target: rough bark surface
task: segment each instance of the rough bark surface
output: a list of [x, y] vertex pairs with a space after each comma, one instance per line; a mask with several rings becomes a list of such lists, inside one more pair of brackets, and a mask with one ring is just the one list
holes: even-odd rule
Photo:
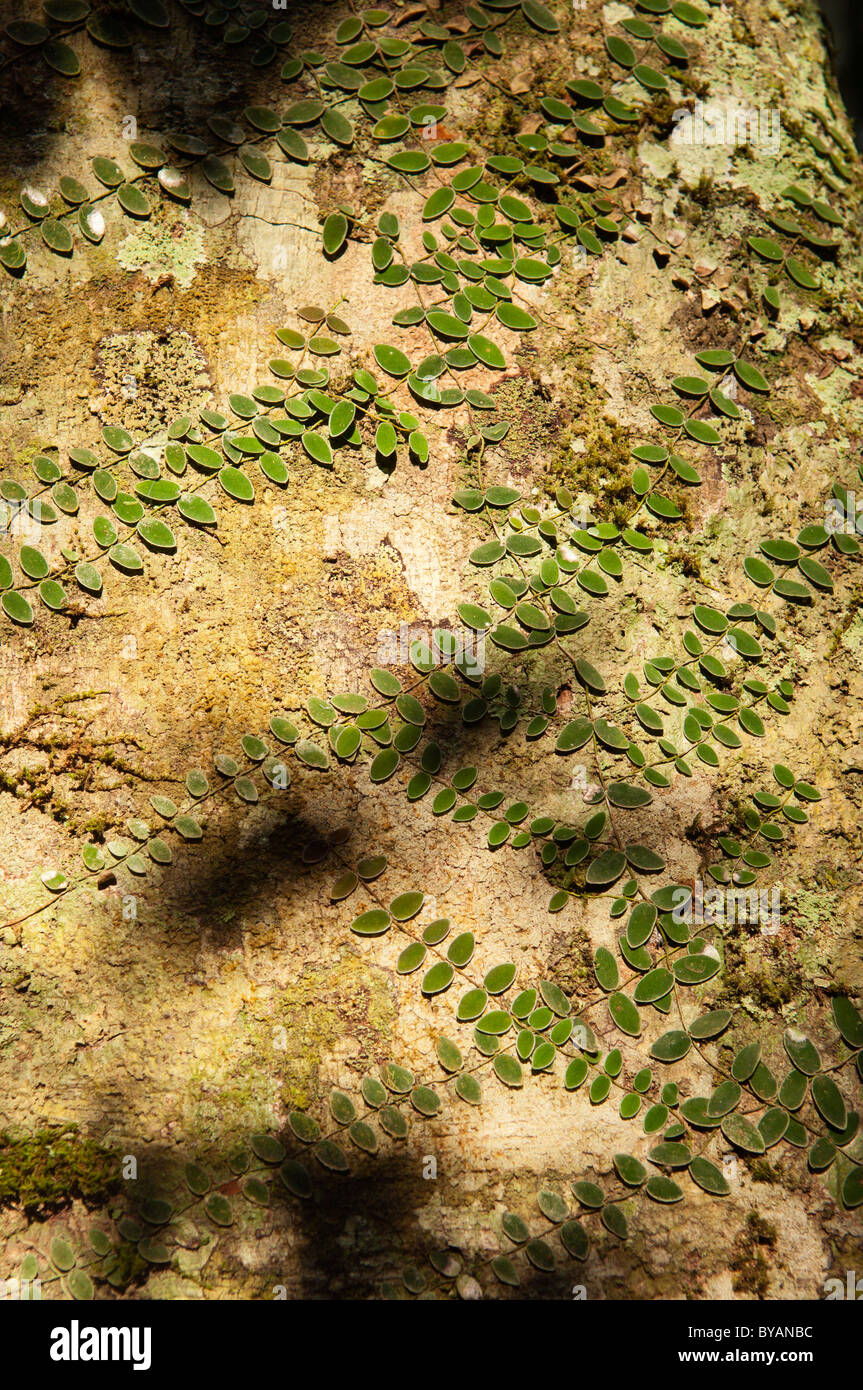
[[[202, 845], [176, 845], [174, 864], [43, 904], [45, 865], [74, 872], [82, 841], [109, 838], [155, 794], [179, 798], [185, 773], [319, 695], [365, 688], [383, 631], [449, 622], [466, 596], [487, 602], [466, 558], [486, 534], [452, 493], [477, 481], [464, 418], [432, 421], [429, 464], [381, 469], [370, 444], [326, 470], [295, 450], [286, 490], [259, 483], [255, 507], [232, 506], [215, 533], [187, 528], [175, 554], [148, 556], [146, 577], [107, 580], [102, 598], [78, 597], [73, 614], [0, 630], [0, 922], [0, 1127], [11, 1140], [76, 1125], [97, 1185], [132, 1155], [138, 1176], [88, 1204], [75, 1177], [50, 1211], [0, 1204], [0, 1276], [62, 1232], [76, 1241], [196, 1159], [218, 1168], [255, 1133], [285, 1134], [289, 1111], [324, 1114], [332, 1087], [355, 1094], [361, 1077], [394, 1058], [434, 1085], [437, 1038], [453, 1034], [453, 992], [429, 999], [394, 967], [405, 938], [358, 939], [348, 928], [369, 895], [331, 903], [332, 880], [365, 853], [387, 854], [385, 898], [417, 886], [428, 894], [420, 925], [444, 914], [478, 939], [478, 975], [497, 960], [514, 960], [521, 978], [553, 979], [578, 1002], [594, 998], [593, 952], [620, 935], [604, 898], [548, 914], [549, 880], [536, 856], [488, 853], [485, 824], [457, 826], [351, 765], [323, 775], [297, 767], [289, 793], [255, 806], [224, 800], [209, 813]], [[636, 443], [654, 429], [648, 409], [700, 349], [721, 340], [754, 267], [740, 246], [788, 183], [805, 183], [813, 152], [798, 133], [813, 108], [847, 131], [812, 0], [709, 5], [709, 25], [681, 33], [696, 54], [687, 90], [653, 104], [633, 133], [590, 156], [590, 173], [619, 197], [627, 234], [599, 259], [564, 249], [561, 267], [543, 288], [519, 288], [541, 320], [536, 334], [502, 333], [508, 368], [474, 374], [512, 422], [507, 438], [484, 457], [484, 479], [548, 499], [561, 484], [612, 513]], [[423, 202], [436, 184], [400, 180], [360, 138], [350, 151], [325, 143], [310, 165], [278, 163], [271, 186], [244, 180], [230, 199], [202, 182], [189, 208], [157, 200], [147, 222], [111, 215], [103, 242], [64, 259], [33, 242], [25, 277], [0, 275], [2, 476], [24, 479], [34, 454], [95, 443], [105, 423], [163, 441], [168, 423], [264, 381], [277, 330], [304, 304], [334, 305], [353, 329], [331, 371], [341, 381], [383, 341], [427, 352], [422, 327], [393, 336], [392, 313], [414, 299], [373, 284], [369, 248], [380, 211], [396, 211], [417, 255]], [[489, 1275], [506, 1209], [535, 1219], [537, 1190], [613, 1179], [612, 1154], [631, 1149], [632, 1123], [562, 1086], [560, 1074], [532, 1077], [521, 1091], [487, 1083], [481, 1108], [455, 1102], [371, 1159], [353, 1155], [351, 1175], [316, 1174], [312, 1199], [257, 1206], [237, 1195], [230, 1229], [197, 1220], [166, 1264], [137, 1262], [131, 1282], [98, 1296], [177, 1298], [370, 1297], [437, 1248], [455, 1247], [487, 1297], [513, 1295]], [[859, 571], [847, 562], [814, 608], [784, 608], [770, 672], [796, 681], [791, 712], [712, 769], [698, 764], [641, 814], [640, 830], [684, 884], [704, 871], [707, 842], [779, 762], [818, 784], [824, 798], [776, 857], [783, 907], [778, 934], [733, 933], [722, 978], [701, 988], [704, 1006], [732, 1006], [745, 1040], [760, 1039], [781, 1074], [781, 1028], [798, 1025], [822, 1041], [833, 993], [860, 998], [860, 708], [863, 650]], [[851, 180], [836, 197], [846, 221], [840, 257], [822, 263], [822, 294], [788, 304], [759, 343], [774, 385], [716, 450], [694, 449], [702, 476], [676, 529], [647, 519], [656, 553], [628, 564], [608, 608], [587, 627], [582, 654], [602, 670], [637, 669], [693, 605], [739, 599], [742, 558], [763, 538], [822, 520], [833, 479], [853, 475], [860, 448], [859, 165]], [[756, 1161], [739, 1156], [730, 1196], [719, 1201], [689, 1185], [682, 1204], [634, 1203], [626, 1243], [598, 1227], [586, 1264], [522, 1270], [521, 1295], [564, 1298], [579, 1283], [591, 1298], [815, 1298], [852, 1264], [861, 1224], [801, 1151], [784, 1147]], [[273, 102], [277, 71], [228, 65], [192, 22], [177, 22], [170, 37], [121, 54], [89, 45], [83, 76], [71, 86], [26, 67], [8, 71], [0, 198], [13, 222], [20, 184], [51, 186], [101, 152], [123, 159], [123, 119], [132, 113], [145, 140], [172, 126], [196, 131], [214, 107]], [[536, 128], [538, 98], [570, 78], [606, 72], [603, 36], [630, 8], [590, 2], [562, 14], [559, 35], [515, 22], [492, 78], [453, 87], [446, 127], [484, 154], [500, 151], [514, 130]], [[565, 821], [584, 810], [570, 760], [484, 725], [464, 726], [440, 705], [433, 717], [452, 764], [477, 763], [483, 782]], [[779, 154], [671, 143], [672, 110], [693, 95], [782, 110]], [[336, 263], [321, 256], [320, 222], [338, 201], [362, 215]], [[551, 648], [534, 671], [558, 693], [558, 712], [580, 709], [569, 663]], [[344, 16], [339, 5], [293, 11], [299, 47], [316, 47]], [[666, 1071], [694, 1096], [713, 1083], [695, 1054]], [[84, 511], [42, 542], [50, 557], [87, 537]], [[321, 863], [303, 862], [308, 839], [344, 829], [344, 841]]]

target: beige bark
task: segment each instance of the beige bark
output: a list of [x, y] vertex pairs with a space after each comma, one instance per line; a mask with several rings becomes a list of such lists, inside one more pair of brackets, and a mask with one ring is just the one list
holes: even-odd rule
[[[135, 1156], [140, 1188], [198, 1158], [217, 1166], [253, 1133], [283, 1132], [291, 1109], [323, 1114], [333, 1086], [355, 1094], [361, 1077], [391, 1058], [436, 1082], [435, 1039], [452, 1031], [452, 998], [427, 999], [394, 969], [403, 938], [356, 939], [348, 925], [367, 900], [329, 901], [341, 860], [386, 853], [385, 897], [416, 886], [431, 896], [420, 923], [444, 914], [478, 939], [478, 970], [513, 959], [522, 978], [550, 978], [582, 1000], [593, 996], [592, 955], [620, 934], [601, 901], [548, 915], [549, 883], [535, 857], [489, 855], [481, 826], [456, 827], [355, 766], [323, 776], [297, 769], [287, 799], [214, 811], [204, 839], [140, 881], [89, 887], [0, 932], [0, 1126], [14, 1137], [72, 1122], [117, 1158]], [[76, 866], [81, 842], [145, 813], [152, 792], [177, 797], [185, 772], [318, 695], [367, 687], [382, 631], [452, 620], [457, 602], [482, 594], [466, 557], [483, 536], [451, 494], [473, 480], [464, 420], [438, 419], [425, 469], [402, 458], [387, 477], [368, 448], [327, 472], [297, 453], [286, 490], [260, 485], [255, 508], [232, 507], [214, 536], [185, 530], [176, 555], [148, 557], [146, 579], [111, 580], [69, 620], [42, 613], [32, 629], [0, 628], [3, 682], [0, 811], [1, 920], [13, 922], [43, 901], [42, 868]], [[121, 422], [139, 437], [264, 381], [278, 326], [295, 323], [298, 305], [335, 303], [354, 329], [333, 374], [369, 364], [375, 341], [426, 351], [420, 329], [394, 338], [390, 317], [407, 300], [372, 284], [369, 220], [334, 266], [320, 256], [319, 218], [341, 200], [367, 213], [396, 210], [416, 250], [423, 197], [358, 150], [327, 148], [308, 168], [280, 163], [270, 188], [245, 179], [232, 200], [202, 185], [188, 209], [161, 204], [145, 224], [112, 215], [104, 241], [63, 261], [35, 243], [24, 279], [0, 279], [2, 477], [24, 477], [34, 453], [95, 443], [102, 425]], [[638, 134], [610, 149], [597, 170], [619, 197], [629, 234], [597, 263], [566, 250], [559, 273], [524, 296], [544, 320], [525, 341], [505, 332], [508, 370], [485, 375], [514, 423], [504, 445], [488, 454], [485, 481], [610, 498], [672, 377], [731, 322], [727, 298], [754, 276], [740, 246], [789, 181], [806, 182], [811, 153], [797, 134], [812, 107], [848, 130], [829, 76], [814, 4], [755, 0], [744, 8], [713, 4], [708, 27], [693, 34], [695, 91], [783, 111], [780, 155], [670, 145], [671, 107], [658, 102]], [[170, 1261], [137, 1275], [125, 1296], [183, 1298], [370, 1295], [439, 1246], [456, 1246], [489, 1297], [508, 1293], [488, 1275], [505, 1209], [537, 1222], [536, 1190], [610, 1178], [611, 1156], [633, 1142], [616, 1109], [565, 1092], [558, 1077], [533, 1077], [521, 1092], [487, 1083], [481, 1109], [455, 1103], [345, 1178], [318, 1176], [310, 1203], [245, 1204], [230, 1230], [201, 1221]], [[784, 610], [772, 670], [796, 680], [792, 713], [722, 763], [677, 780], [640, 822], [682, 882], [704, 869], [707, 839], [778, 761], [817, 781], [825, 796], [780, 859], [784, 909], [778, 936], [738, 935], [722, 996], [774, 1057], [786, 1023], [825, 1038], [828, 995], [860, 992], [859, 698], [863, 689], [859, 573], [849, 561], [814, 610]], [[841, 254], [812, 308], [790, 309], [768, 333], [775, 390], [722, 451], [700, 451], [703, 486], [692, 491], [684, 524], [647, 564], [628, 566], [607, 620], [587, 628], [584, 654], [603, 670], [639, 669], [694, 603], [739, 598], [742, 559], [762, 537], [821, 520], [833, 479], [853, 477], [860, 439], [858, 162], [837, 200], [847, 218]], [[587, 1264], [524, 1274], [523, 1294], [562, 1297], [581, 1282], [591, 1298], [819, 1297], [830, 1273], [843, 1277], [861, 1226], [794, 1149], [759, 1165], [742, 1161], [724, 1203], [695, 1191], [674, 1208], [639, 1202], [626, 1244], [599, 1229]], [[197, 128], [210, 102], [271, 100], [271, 72], [234, 77], [180, 25], [173, 62], [91, 48], [74, 91], [25, 73], [3, 136], [2, 200], [11, 216], [21, 181], [50, 187], [98, 153], [122, 151], [122, 120], [133, 113], [145, 139], [175, 123]], [[460, 761], [481, 766], [482, 782], [564, 820], [584, 806], [569, 761], [441, 716], [440, 738]], [[588, 3], [559, 38], [517, 25], [494, 79], [536, 103], [565, 79], [603, 71], [602, 36], [629, 8]], [[62, 1229], [81, 1241], [131, 1194], [124, 1183], [95, 1216], [78, 1197], [38, 1224], [14, 1204], [0, 1208], [1, 1276]], [[452, 129], [488, 151], [503, 148], [511, 110], [497, 89], [481, 82], [454, 89]], [[344, 826], [349, 841], [321, 865], [303, 863], [302, 844]], [[569, 667], [555, 654], [543, 672], [565, 711], [578, 703]], [[690, 1058], [669, 1071], [696, 1095], [710, 1083], [706, 1068]], [[332, 26], [336, 7], [297, 24]], [[653, 254], [668, 233], [675, 254]]]

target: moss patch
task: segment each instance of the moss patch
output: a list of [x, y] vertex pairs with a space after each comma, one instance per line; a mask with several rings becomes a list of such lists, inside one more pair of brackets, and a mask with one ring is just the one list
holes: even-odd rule
[[119, 1185], [118, 1158], [92, 1140], [80, 1137], [73, 1128], [65, 1130], [42, 1130], [24, 1137], [13, 1137], [5, 1132], [0, 1137], [0, 1206], [18, 1205], [31, 1214], [56, 1210], [77, 1198], [92, 1206], [104, 1203]]
[[586, 375], [568, 374], [572, 393], [565, 404], [554, 397], [533, 372], [527, 371], [516, 377], [507, 378], [495, 389], [494, 398], [499, 411], [512, 423], [501, 448], [512, 462], [515, 472], [526, 476], [538, 472], [543, 490], [551, 498], [562, 485], [576, 498], [585, 493], [595, 500], [594, 510], [601, 519], [624, 520], [631, 509], [630, 431], [615, 420], [595, 399]]
[[769, 1268], [765, 1253], [773, 1250], [777, 1242], [777, 1233], [775, 1227], [758, 1213], [753, 1211], [748, 1214], [744, 1228], [735, 1242], [734, 1253], [730, 1268], [733, 1272], [733, 1287], [736, 1292], [748, 1293], [759, 1299], [766, 1298], [770, 1285]]
[[593, 975], [593, 947], [588, 932], [582, 927], [575, 927], [569, 932], [556, 935], [553, 941], [547, 974], [549, 979], [570, 995], [577, 995], [592, 983]]
[[383, 971], [370, 966], [351, 954], [344, 954], [331, 970], [305, 972], [291, 989], [283, 995], [277, 1018], [284, 1025], [286, 1037], [282, 1100], [291, 1108], [306, 1108], [318, 1093], [317, 1074], [324, 1056], [341, 1036], [348, 1033], [360, 1045], [355, 1059], [358, 1075], [376, 1060], [384, 1060], [387, 1048], [381, 1045], [389, 1034], [395, 1017], [395, 1007], [388, 981]]
[[603, 410], [595, 406], [585, 408], [571, 429], [563, 435], [548, 461], [546, 471], [546, 489], [550, 493], [563, 484], [576, 497], [584, 491], [595, 497], [594, 511], [599, 519], [624, 523], [632, 509], [630, 441], [629, 431]]
[[806, 989], [802, 970], [789, 951], [787, 942], [767, 942], [765, 938], [759, 937], [756, 946], [734, 939], [727, 939], [725, 949], [725, 965], [721, 1003], [741, 1005], [753, 1014], [760, 1015], [781, 1009], [796, 999], [805, 997]]
[[106, 418], [122, 417], [127, 428], [136, 433], [150, 433], [167, 424], [177, 415], [202, 407], [209, 399], [211, 383], [204, 356], [195, 340], [185, 332], [174, 330], [159, 332], [150, 331], [112, 334], [101, 341], [97, 353], [97, 367], [106, 395], [103, 406]]

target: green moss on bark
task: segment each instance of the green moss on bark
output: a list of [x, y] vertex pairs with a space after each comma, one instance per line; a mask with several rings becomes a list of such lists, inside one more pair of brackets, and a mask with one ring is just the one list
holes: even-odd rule
[[63, 1130], [39, 1130], [29, 1135], [14, 1137], [7, 1133], [0, 1134], [0, 1206], [20, 1206], [29, 1214], [42, 1214], [59, 1209], [77, 1198], [92, 1206], [103, 1204], [116, 1189], [119, 1181], [117, 1157], [93, 1140], [81, 1137], [74, 1128]]

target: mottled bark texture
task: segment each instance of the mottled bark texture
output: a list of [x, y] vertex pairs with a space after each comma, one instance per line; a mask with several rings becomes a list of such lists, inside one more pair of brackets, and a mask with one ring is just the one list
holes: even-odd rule
[[[96, 1274], [96, 1296], [181, 1298], [370, 1297], [417, 1265], [440, 1297], [455, 1287], [427, 1263], [432, 1250], [459, 1250], [462, 1295], [615, 1298], [817, 1297], [852, 1264], [861, 1224], [801, 1148], [785, 1145], [727, 1162], [731, 1195], [715, 1199], [687, 1180], [684, 1201], [670, 1205], [622, 1194], [612, 1155], [646, 1151], [642, 1122], [563, 1087], [561, 1065], [510, 1090], [485, 1072], [479, 1108], [446, 1091], [443, 1111], [367, 1158], [342, 1135], [352, 1172], [334, 1174], [306, 1155], [313, 1195], [300, 1201], [274, 1175], [268, 1204], [229, 1161], [255, 1135], [280, 1135], [295, 1156], [287, 1115], [306, 1111], [332, 1132], [328, 1101], [393, 1059], [441, 1090], [436, 1041], [445, 1033], [470, 1052], [472, 1027], [453, 1022], [460, 986], [425, 999], [418, 976], [396, 971], [405, 934], [359, 938], [349, 924], [376, 899], [362, 888], [334, 904], [332, 883], [366, 854], [388, 856], [378, 899], [416, 888], [428, 895], [416, 929], [443, 915], [477, 939], [474, 974], [512, 960], [522, 981], [552, 980], [579, 1006], [597, 998], [593, 953], [621, 936], [606, 894], [547, 912], [555, 878], [533, 850], [488, 852], [488, 815], [461, 826], [404, 796], [410, 767], [376, 786], [364, 756], [320, 774], [291, 758], [291, 789], [253, 804], [232, 795], [211, 802], [200, 844], [167, 833], [175, 860], [137, 878], [120, 868], [44, 905], [43, 869], [81, 874], [80, 847], [124, 836], [129, 816], [162, 825], [150, 796], [183, 802], [185, 773], [265, 732], [275, 710], [309, 730], [306, 700], [369, 687], [386, 634], [454, 622], [459, 602], [489, 604], [484, 573], [467, 563], [488, 525], [450, 500], [458, 489], [502, 483], [545, 506], [560, 487], [610, 521], [631, 510], [632, 448], [664, 436], [649, 406], [676, 400], [670, 379], [697, 371], [694, 353], [739, 341], [740, 323], [756, 325], [749, 354], [773, 389], [737, 395], [743, 418], [725, 421], [722, 446], [674, 445], [700, 470], [701, 486], [674, 485], [685, 515], [674, 525], [641, 510], [653, 553], [630, 551], [605, 603], [580, 595], [592, 618], [579, 649], [617, 693], [626, 670], [639, 676], [650, 655], [677, 653], [694, 602], [722, 608], [754, 595], [741, 566], [763, 538], [823, 522], [835, 480], [853, 489], [860, 452], [859, 166], [828, 65], [815, 0], [705, 4], [706, 25], [665, 24], [693, 55], [667, 92], [648, 92], [609, 60], [604, 41], [636, 7], [554, 4], [561, 29], [545, 33], [516, 13], [494, 60], [475, 42], [466, 74], [449, 88], [442, 140], [466, 140], [478, 165], [544, 125], [543, 96], [578, 103], [562, 84], [583, 77], [644, 108], [641, 118], [581, 147], [582, 190], [609, 194], [623, 235], [596, 257], [570, 237], [546, 282], [515, 285], [540, 326], [531, 334], [489, 329], [508, 365], [469, 373], [512, 426], [479, 460], [466, 411], [428, 412], [398, 386], [397, 408], [421, 414], [431, 449], [423, 466], [401, 446], [395, 468], [376, 457], [372, 433], [323, 468], [289, 438], [287, 486], [269, 483], [254, 461], [255, 506], [216, 499], [218, 528], [177, 526], [177, 551], [145, 551], [145, 576], [123, 576], [107, 562], [100, 597], [67, 583], [71, 610], [0, 627], [0, 921], [0, 1130], [0, 1277], [13, 1278], [34, 1249], [44, 1281], [69, 1259], [57, 1236]], [[29, 232], [26, 274], [0, 273], [0, 476], [33, 485], [33, 458], [102, 445], [104, 425], [165, 444], [170, 422], [280, 379], [267, 372], [282, 325], [310, 333], [297, 308], [335, 305], [352, 331], [329, 364], [336, 385], [374, 364], [374, 343], [402, 346], [415, 363], [433, 349], [423, 327], [393, 328], [392, 315], [417, 295], [375, 283], [370, 252], [380, 214], [398, 214], [409, 259], [422, 256], [422, 208], [439, 177], [400, 178], [352, 105], [358, 129], [352, 148], [300, 127], [314, 151], [308, 164], [277, 157], [271, 183], [240, 176], [230, 197], [196, 174], [191, 204], [153, 194], [149, 219], [106, 206], [104, 239], [59, 256]], [[664, 856], [670, 877], [689, 884], [717, 859], [715, 841], [779, 762], [822, 790], [807, 824], [790, 826], [765, 883], [782, 887], [779, 931], [730, 930], [723, 973], [686, 999], [733, 1010], [735, 1043], [757, 1041], [781, 1081], [785, 1027], [805, 1029], [831, 1065], [847, 1055], [830, 1020], [830, 996], [859, 997], [862, 636], [856, 560], [826, 551], [835, 586], [806, 607], [780, 603], [764, 680], [794, 680], [792, 707], [712, 767], [697, 759], [637, 816], [634, 837]], [[160, 145], [170, 129], [208, 138], [207, 117], [316, 95], [313, 79], [284, 90], [278, 74], [288, 52], [323, 50], [350, 11], [340, 4], [291, 8], [294, 41], [261, 69], [173, 7], [171, 32], [144, 27], [128, 51], [71, 38], [84, 72], [68, 83], [29, 55], [5, 68], [0, 201], [17, 227], [21, 185], [53, 191], [64, 174], [98, 187], [88, 161], [102, 154], [133, 170], [125, 136]], [[585, 751], [583, 777], [553, 742], [462, 721], [432, 699], [428, 716], [449, 776], [462, 764], [479, 767], [478, 785], [564, 822], [583, 816], [597, 774]], [[504, 1210], [545, 1232], [535, 1194], [588, 1178], [621, 1197], [631, 1233], [625, 1242], [590, 1217], [590, 1255], [547, 1272], [522, 1259], [518, 1291], [492, 1277], [490, 1258], [514, 1248], [500, 1229]], [[747, 249], [747, 237], [772, 235], [768, 214], [799, 212], [781, 193], [790, 184], [814, 188], [839, 211], [839, 251], [816, 261], [821, 289], [809, 296], [785, 276], [780, 311], [758, 322], [770, 266]], [[782, 114], [778, 144], [673, 140], [695, 100]], [[149, 1192], [177, 1196], [194, 1161], [233, 1206], [230, 1226], [198, 1205], [163, 1234], [158, 1208], [119, 1235], [116, 1222]], [[531, 680], [557, 696], [555, 726], [584, 712], [584, 690], [555, 644], [535, 657]], [[644, 1039], [630, 1049], [599, 1003], [588, 1016], [604, 1049], [621, 1046], [627, 1091], [653, 1037], [675, 1023], [649, 1008]], [[88, 490], [78, 516], [64, 514], [36, 541], [55, 564], [63, 545], [90, 554], [97, 501]], [[716, 1080], [701, 1050], [655, 1073], [650, 1099], [669, 1078], [688, 1096], [709, 1095]], [[356, 216], [346, 247], [331, 261], [321, 254], [321, 223], [343, 202]], [[513, 188], [555, 239], [554, 193], [518, 178]], [[87, 1251], [90, 1227], [108, 1232], [119, 1252], [96, 1270]], [[68, 1297], [70, 1272], [61, 1270], [43, 1296]], [[847, 178], [805, 138], [809, 131], [836, 153]], [[462, 10], [431, 3], [426, 17], [440, 24]], [[849, 1107], [860, 1099], [848, 1067], [840, 1082]], [[316, 841], [337, 841], [318, 863]]]

